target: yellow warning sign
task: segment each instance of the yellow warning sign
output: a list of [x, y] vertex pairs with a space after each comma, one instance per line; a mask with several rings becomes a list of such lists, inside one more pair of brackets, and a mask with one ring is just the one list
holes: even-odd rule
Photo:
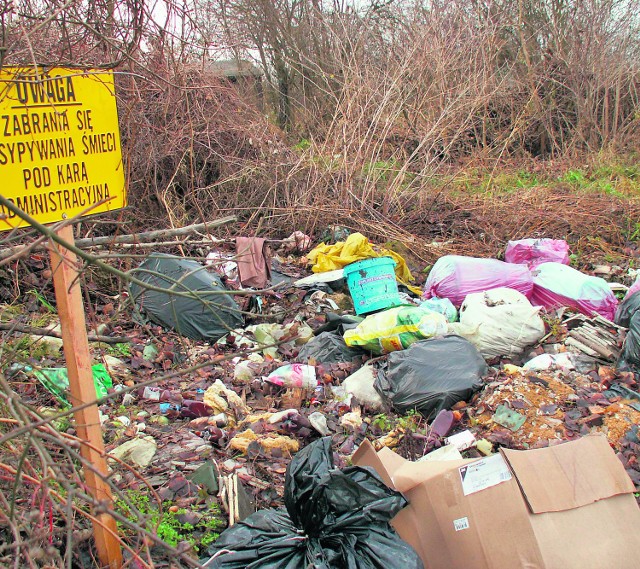
[[[113, 72], [101, 70], [78, 70], [62, 68], [42, 69], [24, 67], [1, 69], [0, 74], [0, 172], [2, 176], [1, 195], [41, 223], [50, 223], [77, 216], [116, 210], [126, 206], [126, 192], [116, 105]], [[28, 225], [23, 220], [0, 204], [0, 231]]]

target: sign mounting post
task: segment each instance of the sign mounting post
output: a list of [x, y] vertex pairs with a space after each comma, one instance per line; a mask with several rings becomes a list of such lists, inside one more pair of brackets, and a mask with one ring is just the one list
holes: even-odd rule
[[[100, 70], [22, 67], [0, 70], [0, 171], [4, 174], [2, 196], [41, 223], [54, 223], [78, 216], [117, 210], [127, 205], [114, 86], [113, 73]], [[80, 267], [74, 253], [52, 241], [50, 253], [54, 284], [70, 387], [70, 402], [75, 406], [83, 406], [74, 415], [78, 435], [86, 444], [81, 444], [81, 454], [88, 464], [83, 468], [86, 487], [94, 499], [108, 507], [94, 512], [94, 537], [101, 567], [117, 569], [123, 564], [115, 519], [108, 512], [113, 503], [110, 487], [106, 481], [108, 471], [93, 379], [80, 282]], [[13, 212], [0, 206], [0, 232], [29, 225]], [[74, 245], [73, 225], [66, 225], [56, 232], [69, 244]]]

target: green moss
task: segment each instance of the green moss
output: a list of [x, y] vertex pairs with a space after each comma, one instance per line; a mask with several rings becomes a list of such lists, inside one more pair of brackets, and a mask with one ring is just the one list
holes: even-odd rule
[[[195, 512], [202, 515], [196, 525], [180, 521], [180, 517], [190, 511], [184, 507], [171, 512], [172, 501], [164, 501], [159, 508], [157, 502], [151, 500], [148, 494], [140, 491], [128, 490], [125, 493], [126, 499], [117, 499], [115, 505], [116, 511], [125, 517], [131, 522], [143, 527], [148, 531], [155, 534], [164, 542], [170, 546], [175, 547], [181, 542], [186, 542], [192, 545], [194, 551], [198, 553], [205, 549], [219, 537], [219, 530], [224, 527], [225, 523], [221, 516], [219, 506], [214, 502], [210, 503], [203, 512], [202, 507], [196, 507]], [[132, 528], [123, 523], [119, 523], [120, 529], [125, 535], [135, 533]]]
[[131, 355], [131, 348], [130, 344], [126, 343], [118, 343], [114, 345], [108, 345], [106, 349], [107, 353], [116, 357], [120, 356], [121, 357], [127, 357]]

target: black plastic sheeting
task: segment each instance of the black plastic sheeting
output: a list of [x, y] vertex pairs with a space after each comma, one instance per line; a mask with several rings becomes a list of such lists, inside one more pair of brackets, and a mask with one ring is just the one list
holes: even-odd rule
[[615, 323], [624, 327], [629, 328], [631, 319], [636, 312], [640, 309], [640, 291], [639, 291], [624, 299], [622, 303], [618, 306], [615, 316]]
[[442, 409], [450, 409], [457, 401], [468, 400], [482, 385], [482, 377], [489, 371], [486, 362], [474, 346], [464, 338], [452, 335], [420, 341], [411, 345], [408, 349], [391, 353], [385, 366], [379, 369], [375, 387], [380, 394], [393, 408], [402, 413], [415, 409], [428, 419], [435, 417]]
[[324, 332], [313, 338], [302, 347], [296, 359], [298, 363], [307, 363], [311, 357], [319, 364], [348, 363], [368, 353], [365, 351], [347, 346], [342, 336], [332, 332]]
[[623, 350], [617, 363], [617, 367], [622, 370], [629, 370], [635, 372], [640, 372], [640, 292], [636, 292], [622, 302], [617, 309], [615, 317], [615, 324], [629, 328], [623, 346]]
[[342, 470], [334, 469], [330, 437], [325, 437], [306, 447], [293, 458], [288, 468], [285, 483], [285, 508], [259, 511], [224, 531], [208, 551], [211, 556], [204, 567], [220, 569], [386, 569], [394, 568], [422, 569], [423, 565], [417, 553], [399, 537], [389, 522], [407, 503], [401, 494], [387, 487], [373, 470], [360, 467], [349, 467]]
[[243, 325], [243, 317], [231, 294], [220, 294], [220, 291], [226, 291], [218, 275], [209, 271], [201, 264], [195, 261], [164, 254], [152, 254], [136, 269], [130, 272], [138, 279], [153, 286], [182, 293], [189, 292], [199, 292], [198, 297], [188, 297], [176, 296], [168, 292], [145, 289], [133, 283], [129, 286], [131, 297], [138, 306], [153, 322], [172, 329], [184, 336], [192, 339], [214, 341], [225, 335], [230, 331]]
[[364, 319], [364, 317], [349, 315], [340, 315], [330, 312], [326, 312], [326, 323], [313, 332], [317, 336], [325, 332], [334, 331], [343, 336], [346, 330], [356, 328]]

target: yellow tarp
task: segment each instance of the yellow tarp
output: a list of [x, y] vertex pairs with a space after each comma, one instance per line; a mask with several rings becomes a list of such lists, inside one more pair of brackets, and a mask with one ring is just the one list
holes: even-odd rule
[[333, 245], [322, 243], [315, 247], [307, 256], [309, 263], [313, 265], [311, 270], [315, 273], [321, 273], [344, 268], [347, 264], [366, 259], [387, 256], [393, 258], [396, 263], [395, 272], [397, 280], [416, 294], [420, 295], [422, 291], [417, 287], [412, 287], [409, 283], [413, 278], [404, 258], [394, 251], [380, 247], [374, 247], [365, 236], [360, 233], [352, 233], [344, 242], [340, 241]]

